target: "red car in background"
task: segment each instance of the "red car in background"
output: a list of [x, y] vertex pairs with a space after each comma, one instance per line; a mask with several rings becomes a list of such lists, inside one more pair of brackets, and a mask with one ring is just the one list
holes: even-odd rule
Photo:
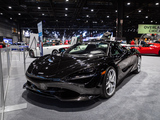
[[131, 47], [131, 49], [136, 49], [142, 54], [153, 54], [160, 55], [160, 44], [158, 43], [147, 43], [149, 44], [144, 44], [140, 46], [135, 47]]

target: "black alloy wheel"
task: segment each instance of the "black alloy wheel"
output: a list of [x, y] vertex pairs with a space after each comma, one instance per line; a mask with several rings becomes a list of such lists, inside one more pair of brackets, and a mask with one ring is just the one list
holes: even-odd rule
[[111, 66], [106, 70], [106, 72], [103, 82], [102, 87], [102, 91], [101, 96], [104, 98], [109, 98], [114, 95], [115, 91], [116, 91], [116, 87], [117, 81], [115, 68]]
[[137, 74], [140, 73], [141, 69], [141, 57], [138, 57], [137, 62], [137, 69], [133, 72]]

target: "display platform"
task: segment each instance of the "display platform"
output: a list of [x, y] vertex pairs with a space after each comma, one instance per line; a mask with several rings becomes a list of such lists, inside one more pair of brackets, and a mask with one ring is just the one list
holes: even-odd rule
[[[121, 85], [118, 86], [116, 94], [111, 98], [106, 100], [99, 98], [88, 101], [82, 102], [66, 102], [60, 101], [56, 99], [48, 98], [36, 95], [26, 91], [26, 90], [22, 89], [23, 84], [26, 82], [26, 78], [24, 76], [23, 67], [19, 66], [19, 62], [18, 54], [20, 53], [14, 53], [18, 55], [16, 58], [18, 61], [13, 61], [13, 66], [11, 72], [14, 76], [11, 80], [9, 84], [6, 105], [11, 105], [15, 104], [27, 103], [27, 108], [14, 111], [10, 112], [5, 112], [4, 117], [5, 120], [49, 120], [53, 119], [58, 120], [100, 120], [98, 119], [107, 120], [130, 120], [128, 119], [135, 120], [158, 120], [160, 117], [159, 110], [160, 112], [160, 96], [159, 92], [160, 84], [159, 77], [160, 79], [160, 63], [159, 65], [160, 58], [159, 56], [151, 55], [152, 56], [144, 55], [142, 57], [142, 69], [141, 73], [137, 74], [131, 74], [125, 78]], [[29, 65], [33, 58], [27, 58], [26, 64]]]

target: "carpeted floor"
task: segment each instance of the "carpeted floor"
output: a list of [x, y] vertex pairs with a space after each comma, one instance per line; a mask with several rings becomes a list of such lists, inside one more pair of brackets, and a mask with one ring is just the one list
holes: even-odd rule
[[[141, 73], [137, 74], [131, 74], [125, 78], [121, 85], [118, 86], [116, 94], [111, 98], [106, 100], [98, 98], [90, 101], [82, 102], [62, 102], [56, 99], [45, 98], [40, 96], [34, 95], [25, 91], [22, 87], [26, 80], [25, 75], [24, 77], [23, 62], [21, 61], [12, 61], [11, 77], [9, 83], [7, 96], [6, 105], [12, 105], [24, 103], [27, 103], [27, 109], [24, 109], [11, 112], [5, 112], [5, 120], [160, 120], [160, 93], [159, 95], [160, 89], [160, 56], [142, 56], [142, 69]], [[27, 65], [34, 59], [28, 58], [27, 57]], [[19, 59], [15, 52], [13, 59]]]

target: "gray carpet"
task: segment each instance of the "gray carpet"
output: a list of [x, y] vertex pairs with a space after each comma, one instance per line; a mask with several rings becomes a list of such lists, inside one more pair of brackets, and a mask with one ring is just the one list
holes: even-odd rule
[[[97, 98], [93, 100], [84, 102], [62, 102], [56, 99], [45, 98], [40, 96], [33, 95], [32, 93], [29, 93], [22, 89], [22, 87], [26, 80], [24, 76], [22, 61], [20, 65], [18, 61], [15, 61], [11, 64], [15, 66], [12, 69], [12, 76], [9, 83], [9, 92], [8, 90], [6, 105], [13, 105], [27, 102], [28, 106], [26, 109], [10, 112], [5, 113], [5, 120], [160, 120], [160, 96], [159, 92], [160, 92], [160, 56], [142, 56], [142, 69], [141, 73], [137, 74], [131, 74], [125, 78], [121, 85], [118, 86], [116, 94], [111, 98], [107, 100]], [[35, 59], [27, 58], [27, 64], [28, 64]], [[14, 59], [17, 59], [16, 54]], [[17, 74], [20, 76], [15, 76]]]

